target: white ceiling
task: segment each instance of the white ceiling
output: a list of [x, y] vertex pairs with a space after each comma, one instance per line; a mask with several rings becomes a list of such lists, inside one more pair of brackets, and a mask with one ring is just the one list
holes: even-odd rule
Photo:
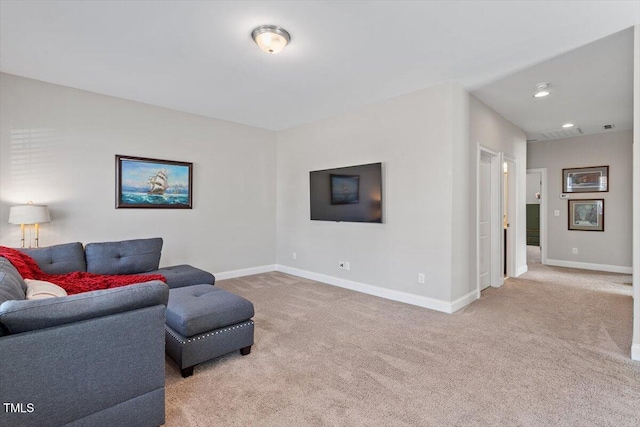
[[[614, 124], [614, 131], [633, 129], [633, 27], [549, 60], [533, 66], [475, 90], [473, 94], [527, 132], [527, 139], [541, 141], [564, 137], [561, 126], [565, 123], [572, 123], [585, 134], [604, 133], [603, 124]], [[550, 82], [550, 96], [534, 99], [535, 87], [538, 82]], [[546, 136], [540, 132], [562, 130]]]
[[[0, 70], [8, 73], [278, 131], [450, 80], [458, 81], [483, 97], [483, 86], [499, 78], [640, 23], [640, 1], [632, 1], [220, 1], [0, 1]], [[268, 55], [259, 50], [249, 36], [253, 28], [262, 24], [277, 24], [291, 32], [292, 42], [280, 55]], [[488, 103], [493, 97], [490, 86], [485, 95]]]

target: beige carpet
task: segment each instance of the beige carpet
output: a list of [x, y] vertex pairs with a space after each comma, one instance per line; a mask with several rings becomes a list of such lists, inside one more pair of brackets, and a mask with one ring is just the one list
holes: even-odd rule
[[640, 426], [640, 363], [629, 360], [632, 326], [631, 276], [548, 267], [532, 261], [529, 272], [518, 279], [509, 279], [503, 287], [484, 291], [480, 300], [452, 315], [381, 299], [277, 272], [218, 282], [218, 286], [250, 299], [256, 306], [256, 329], [254, 351], [244, 358], [237, 353], [197, 366], [193, 377], [182, 379], [173, 362], [167, 361], [166, 426], [491, 426], [495, 425], [516, 426]]

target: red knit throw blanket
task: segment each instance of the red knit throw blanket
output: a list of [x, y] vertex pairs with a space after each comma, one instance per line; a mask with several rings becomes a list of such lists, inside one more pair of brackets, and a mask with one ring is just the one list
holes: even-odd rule
[[66, 274], [48, 274], [42, 271], [33, 258], [18, 250], [11, 248], [0, 246], [0, 256], [7, 258], [20, 274], [23, 279], [31, 279], [47, 281], [55, 284], [63, 288], [69, 295], [96, 290], [114, 288], [137, 283], [159, 280], [166, 282], [165, 278], [161, 275], [103, 275], [85, 272], [74, 272]]

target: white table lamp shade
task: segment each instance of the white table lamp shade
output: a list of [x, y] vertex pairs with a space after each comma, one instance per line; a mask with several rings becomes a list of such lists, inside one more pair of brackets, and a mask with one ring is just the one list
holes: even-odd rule
[[50, 222], [50, 217], [48, 207], [45, 205], [38, 205], [28, 204], [24, 205], [14, 206], [10, 208], [9, 217], [8, 222], [12, 224], [33, 224], [46, 223]]

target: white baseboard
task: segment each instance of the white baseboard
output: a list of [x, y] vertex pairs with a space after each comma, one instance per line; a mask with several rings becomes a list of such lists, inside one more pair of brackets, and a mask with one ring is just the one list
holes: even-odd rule
[[527, 272], [528, 270], [528, 265], [525, 264], [525, 265], [518, 268], [516, 273], [516, 277], [518, 277]]
[[283, 265], [276, 265], [277, 271], [320, 282], [387, 299], [405, 303], [447, 313], [452, 313], [469, 304], [477, 299], [477, 292], [474, 291], [452, 302], [426, 297], [367, 284], [313, 272]]
[[640, 361], [640, 344], [634, 344], [633, 346], [632, 344], [631, 355], [632, 360]]
[[463, 308], [479, 298], [477, 289], [451, 302], [451, 313], [455, 312]]
[[600, 271], [618, 273], [629, 274], [633, 274], [633, 268], [624, 266], [608, 265], [588, 263], [569, 261], [562, 260], [546, 259], [546, 265], [580, 269]]
[[224, 272], [214, 273], [216, 280], [222, 280], [235, 278], [245, 276], [264, 273], [274, 271], [276, 271], [276, 264], [272, 265], [269, 265], [254, 267], [243, 269], [228, 271]]
[[389, 289], [335, 277], [287, 266], [275, 264], [216, 273], [214, 274], [217, 280], [223, 280], [264, 273], [273, 271], [277, 271], [340, 287], [391, 300], [405, 303], [447, 313], [452, 313], [466, 306], [478, 298], [477, 291], [473, 291], [451, 302]]

